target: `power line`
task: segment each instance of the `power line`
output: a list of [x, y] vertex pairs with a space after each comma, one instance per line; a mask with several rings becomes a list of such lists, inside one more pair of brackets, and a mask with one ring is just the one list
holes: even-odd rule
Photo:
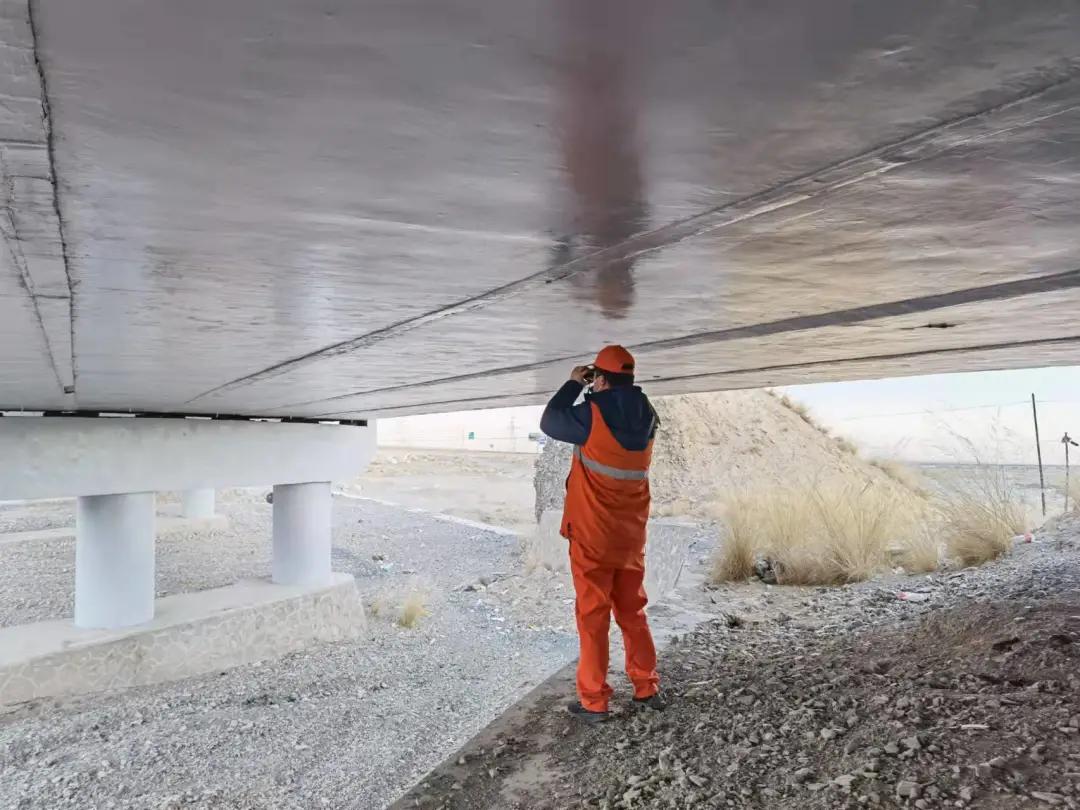
[[[912, 411], [868, 414], [845, 416], [833, 416], [837, 420], [854, 420], [900, 416], [925, 415], [934, 415], [940, 413], [944, 413], [991, 409], [1024, 406], [1030, 406], [1030, 400], [1012, 402], [988, 404], [971, 406], [962, 406], [947, 408], [928, 408]], [[1076, 404], [1080, 407], [1080, 402], [1073, 400], [1037, 400], [1037, 404]]]

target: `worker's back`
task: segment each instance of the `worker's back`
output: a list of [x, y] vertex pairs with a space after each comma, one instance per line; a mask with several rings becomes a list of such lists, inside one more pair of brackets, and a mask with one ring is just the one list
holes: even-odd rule
[[648, 473], [657, 421], [654, 410], [645, 394], [635, 385], [613, 387], [586, 397], [590, 413], [588, 437], [585, 442], [576, 446], [568, 481], [561, 533], [571, 541], [571, 554], [583, 562], [620, 568], [643, 569], [646, 528], [650, 505]]

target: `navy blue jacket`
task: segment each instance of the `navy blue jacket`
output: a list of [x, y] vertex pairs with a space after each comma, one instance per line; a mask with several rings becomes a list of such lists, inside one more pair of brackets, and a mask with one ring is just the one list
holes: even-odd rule
[[588, 439], [592, 426], [591, 402], [597, 405], [609, 430], [624, 449], [631, 451], [643, 451], [655, 434], [660, 421], [648, 399], [639, 386], [621, 386], [600, 392], [587, 394], [583, 403], [574, 406], [583, 386], [579, 383], [570, 379], [559, 389], [546, 406], [540, 421], [541, 430], [552, 439], [576, 445], [584, 445]]

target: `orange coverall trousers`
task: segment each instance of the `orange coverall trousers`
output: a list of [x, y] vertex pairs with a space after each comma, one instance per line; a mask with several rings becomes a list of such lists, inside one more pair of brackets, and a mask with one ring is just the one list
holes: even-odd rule
[[591, 711], [607, 711], [612, 690], [607, 681], [609, 658], [609, 627], [612, 612], [622, 632], [625, 650], [625, 670], [633, 685], [635, 698], [645, 698], [657, 693], [659, 680], [656, 670], [656, 651], [644, 609], [648, 601], [643, 584], [644, 571], [640, 569], [616, 568], [597, 564], [571, 553], [571, 569], [576, 595], [575, 611], [580, 645], [580, 654], [577, 672], [577, 689], [582, 706]]

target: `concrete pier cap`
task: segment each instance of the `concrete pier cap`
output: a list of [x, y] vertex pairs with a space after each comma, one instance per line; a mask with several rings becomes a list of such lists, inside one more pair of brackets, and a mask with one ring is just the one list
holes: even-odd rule
[[365, 468], [375, 454], [375, 424], [331, 424], [186, 418], [9, 416], [0, 419], [0, 500], [73, 496], [78, 498], [76, 529], [75, 623], [78, 627], [112, 629], [147, 623], [154, 617], [154, 492], [165, 490], [181, 490], [184, 514], [190, 517], [212, 517], [216, 488], [274, 485], [273, 582], [286, 585], [327, 586], [331, 581], [331, 481], [354, 477]]
[[113, 418], [8, 416], [0, 420], [0, 500], [82, 496], [170, 490], [183, 491], [330, 481], [353, 477], [365, 468], [375, 453], [375, 424], [351, 425], [182, 418]]

